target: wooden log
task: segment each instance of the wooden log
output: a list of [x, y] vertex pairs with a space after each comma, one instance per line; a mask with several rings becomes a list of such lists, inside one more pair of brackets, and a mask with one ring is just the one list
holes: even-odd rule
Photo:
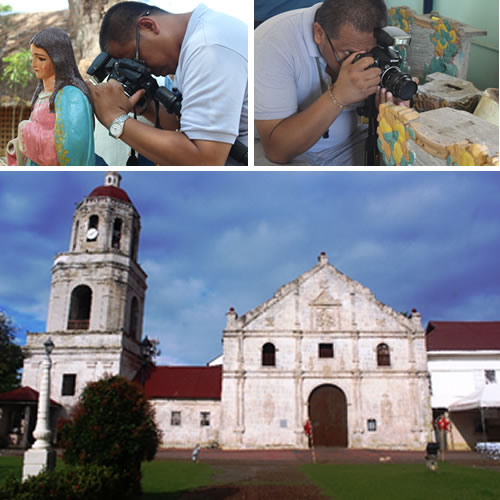
[[444, 73], [434, 73], [428, 76], [428, 83], [419, 86], [417, 95], [415, 96], [414, 103], [415, 109], [420, 112], [427, 111], [444, 107], [450, 107], [463, 110], [472, 113], [476, 108], [482, 96], [482, 92], [474, 86], [471, 82], [453, 77]]
[[499, 126], [499, 89], [490, 88], [485, 90], [478, 105], [474, 111], [474, 115], [484, 119], [497, 126]]
[[441, 108], [421, 113], [402, 106], [387, 103], [379, 106], [378, 127], [378, 147], [385, 165], [393, 166], [498, 166], [499, 147], [498, 140], [498, 127], [470, 113], [452, 108]]
[[441, 16], [436, 12], [420, 15], [407, 7], [396, 7], [389, 10], [389, 24], [397, 26], [411, 34], [412, 40], [407, 52], [407, 62], [409, 66], [409, 72], [423, 83], [427, 75], [436, 72], [446, 73], [461, 79], [466, 78], [470, 54], [471, 38], [479, 36], [485, 36], [487, 31]]

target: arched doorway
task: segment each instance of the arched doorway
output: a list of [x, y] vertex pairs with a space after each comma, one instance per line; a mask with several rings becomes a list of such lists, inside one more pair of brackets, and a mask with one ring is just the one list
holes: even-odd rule
[[340, 388], [332, 385], [322, 385], [313, 390], [310, 395], [308, 403], [309, 411], [309, 418], [312, 425], [314, 444], [316, 446], [343, 447], [347, 447], [348, 443], [347, 430], [347, 406], [345, 394]]

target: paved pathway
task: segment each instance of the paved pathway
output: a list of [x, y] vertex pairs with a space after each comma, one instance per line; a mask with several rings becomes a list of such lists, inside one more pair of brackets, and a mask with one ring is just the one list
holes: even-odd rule
[[[313, 462], [312, 450], [236, 450], [202, 449], [199, 456], [200, 460], [206, 463], [275, 463], [288, 464], [293, 463], [300, 464]], [[316, 453], [316, 459], [317, 463], [355, 464], [360, 463], [424, 463], [425, 452], [419, 451], [379, 450], [332, 448], [317, 448]], [[496, 461], [472, 451], [449, 451], [444, 454], [446, 462], [474, 466], [485, 466], [500, 469], [500, 461]], [[157, 453], [156, 458], [162, 460], [191, 460], [192, 450], [170, 449], [162, 449]]]

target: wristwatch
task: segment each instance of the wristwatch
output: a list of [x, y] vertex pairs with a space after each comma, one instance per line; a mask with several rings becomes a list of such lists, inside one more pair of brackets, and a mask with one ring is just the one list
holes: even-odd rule
[[110, 124], [109, 129], [109, 135], [116, 139], [120, 138], [123, 132], [124, 126], [125, 121], [131, 117], [127, 114], [123, 114], [118, 117]]

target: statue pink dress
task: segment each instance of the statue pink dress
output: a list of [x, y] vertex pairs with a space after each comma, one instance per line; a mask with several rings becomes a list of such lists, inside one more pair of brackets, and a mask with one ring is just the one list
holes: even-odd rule
[[[18, 136], [17, 155], [21, 154], [26, 158], [36, 159], [36, 162], [41, 165], [59, 165], [59, 161], [54, 138], [54, 133], [56, 117], [55, 113], [50, 113], [49, 106], [49, 99], [52, 92], [42, 92], [35, 103], [29, 120], [25, 120], [20, 123], [18, 129]], [[10, 152], [8, 152], [9, 165], [16, 165], [18, 162], [18, 158]]]

